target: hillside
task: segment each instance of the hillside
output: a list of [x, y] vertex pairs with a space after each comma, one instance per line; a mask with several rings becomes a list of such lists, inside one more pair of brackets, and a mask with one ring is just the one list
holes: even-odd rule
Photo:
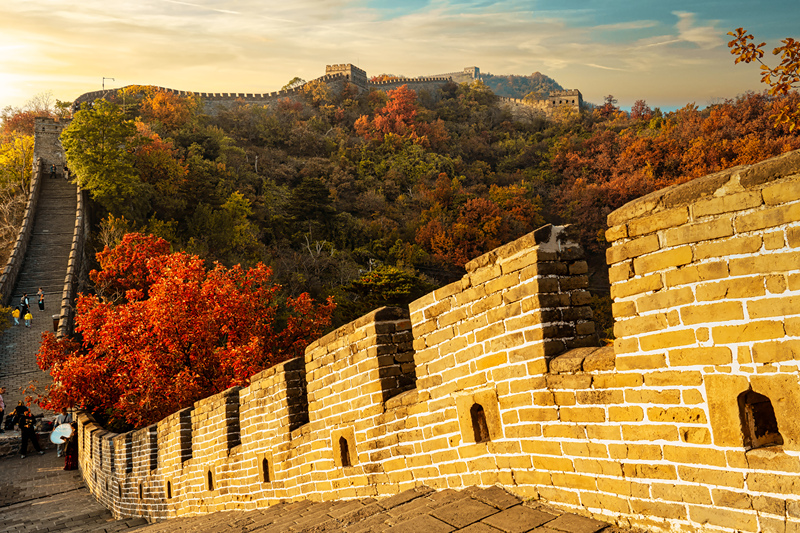
[[496, 95], [517, 98], [523, 98], [531, 93], [546, 94], [550, 92], [564, 89], [561, 85], [551, 78], [538, 72], [532, 74], [527, 76], [513, 75], [495, 75], [488, 73], [481, 74], [481, 79]]
[[[548, 222], [577, 224], [586, 250], [598, 257], [591, 282], [600, 295], [604, 286], [605, 214], [648, 192], [738, 164], [748, 164], [800, 147], [798, 132], [774, 127], [768, 117], [784, 106], [797, 106], [796, 93], [780, 99], [752, 93], [701, 111], [693, 104], [665, 116], [642, 103], [632, 117], [610, 104], [579, 115], [564, 115], [558, 122], [539, 118], [515, 119], [485, 84], [444, 84], [438, 94], [418, 98], [411, 90], [335, 94], [323, 83], [311, 82], [295, 97], [270, 106], [240, 104], [209, 117], [194, 99], [139, 86], [124, 95], [115, 95], [110, 104], [77, 113], [71, 129], [76, 139], [90, 139], [90, 131], [100, 122], [115, 124], [116, 175], [126, 178], [109, 184], [101, 172], [85, 174], [83, 186], [91, 191], [104, 219], [100, 242], [112, 242], [131, 228], [151, 232], [170, 241], [174, 249], [185, 250], [225, 265], [267, 263], [288, 296], [307, 292], [319, 300], [332, 295], [338, 303], [333, 325], [345, 323], [380, 305], [405, 304], [436, 287], [460, 278], [465, 262]], [[535, 77], [490, 77], [505, 84], [527, 79], [524, 90], [543, 85], [532, 85]], [[69, 155], [74, 169], [80, 168], [82, 148]]]

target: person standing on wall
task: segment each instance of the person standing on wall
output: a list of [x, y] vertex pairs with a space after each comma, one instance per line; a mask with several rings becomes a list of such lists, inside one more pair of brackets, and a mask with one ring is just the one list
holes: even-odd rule
[[78, 467], [78, 423], [73, 421], [71, 424], [72, 432], [69, 438], [63, 437], [61, 438], [65, 441], [65, 465], [64, 470], [76, 470]]
[[38, 302], [40, 312], [45, 310], [44, 303], [44, 293], [42, 287], [39, 287], [38, 294], [37, 292], [38, 298]]
[[6, 391], [6, 387], [0, 387], [0, 433], [4, 433], [4, 430], [2, 424], [4, 416], [5, 404], [4, 405], [3, 395]]
[[[56, 418], [54, 422], [54, 429], [63, 424], [72, 424], [72, 416], [65, 407], [61, 412]], [[63, 442], [57, 444], [57, 454], [59, 458], [64, 454], [64, 450], [65, 442], [61, 441]]]
[[25, 326], [27, 327], [31, 327], [33, 315], [31, 313], [29, 309], [24, 316]]
[[16, 306], [14, 310], [12, 312], [12, 317], [14, 321], [14, 325], [17, 326], [19, 325], [19, 320], [21, 315], [19, 306]]
[[19, 425], [21, 433], [22, 439], [20, 447], [20, 457], [24, 459], [27, 453], [28, 441], [31, 441], [35, 450], [42, 456], [45, 452], [41, 450], [35, 430], [35, 418], [27, 407], [23, 407], [24, 411], [20, 418]]
[[22, 317], [24, 317], [28, 310], [29, 304], [29, 300], [27, 294], [28, 293], [23, 293], [22, 297], [20, 299], [20, 312]]

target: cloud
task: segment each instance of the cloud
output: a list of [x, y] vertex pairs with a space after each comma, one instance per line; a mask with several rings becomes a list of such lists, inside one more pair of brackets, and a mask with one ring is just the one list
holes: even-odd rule
[[672, 13], [679, 18], [676, 27], [678, 31], [678, 36], [680, 40], [692, 43], [704, 49], [711, 49], [725, 44], [725, 40], [721, 36], [721, 31], [717, 29], [713, 23], [705, 26], [697, 26], [695, 21], [696, 15], [693, 13], [676, 11]]

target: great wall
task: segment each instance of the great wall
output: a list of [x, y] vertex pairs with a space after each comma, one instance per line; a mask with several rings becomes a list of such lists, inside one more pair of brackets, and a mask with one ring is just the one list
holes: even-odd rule
[[[463, 71], [427, 77], [409, 78], [397, 78], [386, 81], [374, 82], [369, 80], [365, 71], [351, 64], [326, 65], [326, 74], [311, 81], [324, 83], [329, 86], [334, 93], [341, 94], [348, 83], [361, 93], [376, 90], [389, 91], [405, 85], [416, 92], [425, 91], [432, 95], [446, 83], [451, 82], [463, 83], [480, 79], [480, 69], [476, 67], [466, 67]], [[302, 98], [304, 84], [289, 89], [260, 94], [254, 93], [211, 93], [182, 91], [161, 87], [157, 89], [183, 96], [193, 96], [199, 98], [208, 113], [240, 103], [265, 106], [275, 105], [280, 100]], [[548, 96], [534, 100], [527, 100], [504, 97], [499, 98], [500, 104], [508, 108], [516, 117], [525, 118], [533, 116], [555, 116], [559, 110], [567, 109], [577, 114], [583, 106], [582, 96], [579, 90], [552, 91]], [[110, 89], [86, 93], [78, 97], [73, 103], [73, 110], [77, 110], [95, 100], [104, 97], [114, 90]]]
[[[151, 521], [236, 509], [250, 510], [302, 499], [317, 501], [393, 495], [421, 485], [438, 489], [498, 485], [521, 497], [550, 502], [586, 516], [660, 531], [800, 531], [800, 373], [800, 152], [793, 152], [753, 165], [734, 168], [647, 195], [609, 214], [606, 234], [616, 339], [613, 346], [599, 347], [588, 302], [586, 262], [568, 227], [547, 226], [471, 261], [463, 278], [412, 303], [408, 309], [382, 308], [310, 344], [303, 356], [252, 376], [249, 387], [232, 389], [198, 402], [151, 426], [124, 434], [110, 433], [84, 414], [80, 418], [80, 470], [90, 491], [119, 518], [143, 517]], [[42, 144], [36, 154], [45, 160], [58, 150]]]
[[545, 500], [594, 517], [656, 530], [793, 531], [800, 529], [800, 389], [797, 364], [800, 343], [800, 151], [754, 165], [734, 168], [645, 196], [609, 214], [608, 252], [617, 338], [613, 346], [599, 347], [588, 303], [586, 264], [567, 227], [548, 226], [471, 261], [463, 278], [412, 303], [409, 309], [382, 308], [317, 340], [299, 357], [253, 376], [249, 387], [229, 389], [146, 428], [123, 434], [107, 432], [86, 415], [80, 416], [81, 468], [90, 491], [119, 517], [143, 516], [152, 521], [233, 509], [254, 509], [297, 499], [324, 500], [393, 495], [412, 487], [453, 488], [499, 485], [522, 497]]

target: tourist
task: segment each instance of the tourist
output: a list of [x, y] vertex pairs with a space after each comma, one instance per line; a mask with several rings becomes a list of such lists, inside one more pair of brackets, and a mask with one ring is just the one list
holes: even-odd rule
[[28, 408], [23, 406], [24, 411], [23, 412], [18, 423], [20, 428], [22, 439], [20, 447], [20, 457], [24, 459], [27, 453], [28, 441], [31, 441], [34, 448], [40, 455], [44, 454], [39, 444], [35, 429], [35, 418]]
[[76, 470], [78, 467], [78, 423], [73, 421], [71, 424], [72, 432], [69, 438], [63, 436], [62, 438], [65, 442], [65, 465], [64, 470]]
[[40, 311], [44, 311], [45, 310], [44, 303], [44, 293], [42, 287], [39, 287], [38, 293], [38, 303]]
[[33, 317], [29, 309], [25, 315], [24, 314], [25, 326], [27, 327], [31, 327], [31, 322]]
[[4, 414], [5, 406], [3, 398], [3, 393], [4, 395], [6, 391], [6, 387], [0, 387], [0, 433], [4, 432], [2, 425]]
[[[72, 424], [72, 416], [65, 407], [61, 412], [56, 418], [54, 422], [54, 429], [63, 424]], [[64, 447], [65, 443], [63, 442], [57, 444], [57, 456], [60, 457], [64, 454]]]
[[[25, 410], [28, 409], [24, 405], [22, 400], [20, 400], [15, 408], [8, 416], [11, 421], [11, 429], [13, 429], [13, 426], [18, 424], [21, 417]], [[8, 424], [5, 426], [8, 427]]]
[[19, 306], [16, 306], [14, 310], [12, 312], [12, 317], [14, 321], [14, 325], [17, 326], [19, 325], [20, 311], [20, 310]]

